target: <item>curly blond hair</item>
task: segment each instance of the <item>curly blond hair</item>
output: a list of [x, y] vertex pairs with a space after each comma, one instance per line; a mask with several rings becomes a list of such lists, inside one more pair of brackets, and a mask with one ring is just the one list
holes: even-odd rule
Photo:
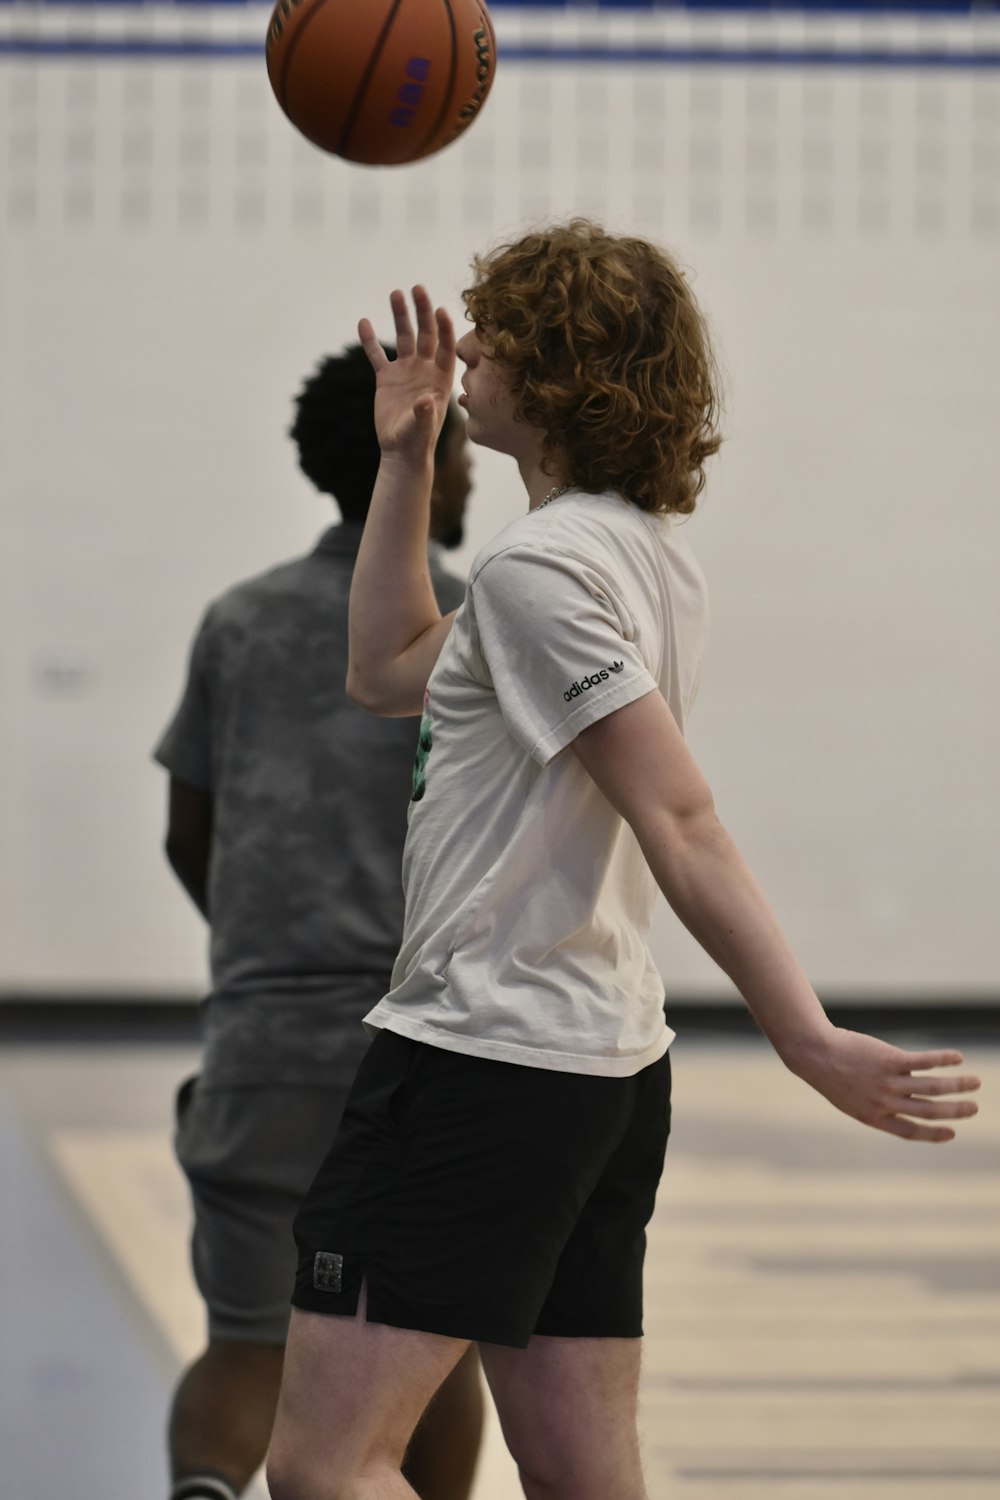
[[705, 481], [704, 463], [720, 446], [716, 371], [703, 318], [681, 271], [662, 250], [639, 238], [612, 236], [597, 224], [578, 217], [563, 225], [537, 230], [474, 259], [475, 283], [463, 293], [466, 311], [493, 355], [508, 371], [519, 418], [544, 431], [543, 460], [549, 469], [557, 459], [577, 486], [592, 493], [615, 488], [644, 511], [690, 514]]

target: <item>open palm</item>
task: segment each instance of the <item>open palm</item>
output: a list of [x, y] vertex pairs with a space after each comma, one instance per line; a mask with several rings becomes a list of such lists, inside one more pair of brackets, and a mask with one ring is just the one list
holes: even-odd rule
[[381, 450], [419, 463], [426, 460], [439, 433], [454, 386], [456, 358], [454, 326], [444, 308], [435, 309], [425, 288], [417, 285], [412, 292], [416, 324], [415, 332], [404, 292], [396, 289], [389, 298], [395, 324], [396, 360], [390, 360], [377, 339], [371, 321], [363, 318], [359, 324], [359, 338], [376, 375], [375, 424]]

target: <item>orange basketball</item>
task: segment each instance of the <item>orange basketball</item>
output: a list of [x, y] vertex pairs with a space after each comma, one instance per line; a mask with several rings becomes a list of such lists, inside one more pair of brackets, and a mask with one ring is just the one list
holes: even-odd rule
[[372, 165], [404, 164], [430, 155], [457, 139], [478, 115], [494, 79], [496, 49], [492, 22], [483, 0], [277, 0], [266, 35], [266, 61], [270, 82], [283, 111], [302, 134], [320, 148], [354, 162]]

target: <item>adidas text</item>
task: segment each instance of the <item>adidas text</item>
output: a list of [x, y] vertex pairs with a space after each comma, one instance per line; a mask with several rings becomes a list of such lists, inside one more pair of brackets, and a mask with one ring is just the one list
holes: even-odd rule
[[624, 671], [624, 663], [620, 661], [614, 661], [608, 669], [602, 669], [579, 680], [572, 683], [570, 688], [564, 692], [564, 700], [569, 702], [591, 688], [599, 685], [603, 681], [607, 681], [612, 673], [616, 674]]

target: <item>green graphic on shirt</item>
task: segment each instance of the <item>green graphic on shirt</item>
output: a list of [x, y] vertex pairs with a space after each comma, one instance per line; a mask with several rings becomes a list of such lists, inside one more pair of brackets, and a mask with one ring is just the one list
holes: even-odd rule
[[415, 802], [422, 799], [425, 792], [427, 764], [433, 744], [433, 721], [426, 698], [425, 707], [421, 721], [418, 745], [413, 770], [411, 800]]

